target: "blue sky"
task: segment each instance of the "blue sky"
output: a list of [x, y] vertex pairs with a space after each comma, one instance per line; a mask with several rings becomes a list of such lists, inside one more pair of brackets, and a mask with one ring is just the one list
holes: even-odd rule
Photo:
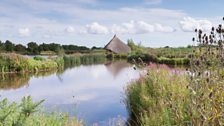
[[192, 44], [191, 39], [195, 33], [191, 32], [196, 28], [200, 28], [207, 32], [213, 26], [221, 22], [222, 23], [223, 10], [224, 0], [66, 0], [0, 0], [0, 40], [4, 41], [8, 39], [16, 43], [26, 44], [31, 41], [34, 41], [38, 43], [49, 43], [54, 42], [62, 44], [71, 44], [84, 45], [89, 47], [96, 46], [104, 46], [116, 33], [124, 42], [128, 39], [132, 39], [137, 43], [141, 42], [142, 45], [151, 47], [178, 46], [185, 46]]

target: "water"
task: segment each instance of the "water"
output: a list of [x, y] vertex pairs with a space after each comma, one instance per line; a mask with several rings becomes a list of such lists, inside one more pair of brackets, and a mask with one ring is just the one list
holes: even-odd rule
[[23, 96], [31, 95], [32, 98], [36, 101], [40, 100], [45, 99], [44, 106], [50, 111], [61, 111], [69, 113], [69, 115], [74, 116], [74, 115], [84, 120], [86, 124], [91, 124], [108, 125], [108, 123], [112, 123], [118, 119], [123, 120], [127, 119], [127, 111], [125, 105], [123, 101], [125, 96], [124, 93], [124, 89], [129, 82], [138, 78], [139, 76], [139, 71], [133, 69], [132, 65], [129, 64], [124, 61], [117, 61], [119, 62], [101, 64], [95, 65], [83, 65], [75, 67], [70, 68], [63, 71], [52, 71], [48, 73], [37, 73], [32, 75], [28, 74], [18, 75], [1, 75], [0, 80], [0, 91], [1, 99], [7, 98], [11, 101], [15, 101], [20, 102]]

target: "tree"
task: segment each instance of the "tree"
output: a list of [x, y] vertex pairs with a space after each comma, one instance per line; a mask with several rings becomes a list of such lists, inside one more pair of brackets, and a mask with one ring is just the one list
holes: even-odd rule
[[143, 53], [144, 51], [144, 47], [141, 46], [141, 44], [140, 42], [137, 46], [132, 39], [128, 39], [128, 46], [131, 48], [132, 52], [139, 53]]
[[37, 43], [33, 42], [31, 42], [27, 44], [28, 48], [28, 51], [32, 54], [39, 54], [39, 52], [38, 47], [39, 47]]
[[4, 43], [2, 43], [1, 39], [0, 41], [0, 52], [4, 52], [5, 51], [5, 47]]
[[15, 51], [18, 51], [16, 52], [22, 53], [26, 52], [26, 47], [21, 44], [17, 44], [15, 47]]
[[5, 46], [5, 50], [9, 52], [12, 52], [14, 49], [14, 45], [11, 41], [7, 40], [6, 39]]

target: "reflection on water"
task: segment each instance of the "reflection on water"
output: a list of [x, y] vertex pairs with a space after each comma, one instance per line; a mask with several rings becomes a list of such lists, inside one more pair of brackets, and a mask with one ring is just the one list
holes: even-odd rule
[[71, 115], [76, 115], [81, 118], [83, 118], [86, 122], [91, 124], [96, 123], [102, 124], [108, 123], [115, 118], [122, 116], [119, 118], [126, 118], [127, 114], [124, 103], [122, 103], [124, 93], [123, 89], [128, 82], [139, 77], [139, 72], [133, 69], [130, 65], [123, 61], [118, 61], [118, 62], [102, 64], [94, 65], [80, 66], [71, 68], [64, 71], [54, 71], [47, 73], [30, 74], [12, 75], [1, 75], [0, 80], [0, 91], [1, 99], [6, 97], [12, 101], [20, 101], [23, 96], [31, 95], [34, 100], [46, 99], [44, 105], [50, 110], [58, 110], [67, 112]]

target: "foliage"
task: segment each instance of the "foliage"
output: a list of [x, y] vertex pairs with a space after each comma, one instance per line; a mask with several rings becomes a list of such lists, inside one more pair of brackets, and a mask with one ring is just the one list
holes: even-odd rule
[[29, 62], [28, 64], [28, 59], [19, 55], [12, 53], [1, 53], [0, 56], [0, 72], [4, 73], [5, 72], [11, 72], [26, 71], [28, 70]]
[[67, 54], [75, 53], [80, 52], [89, 52], [90, 50], [90, 49], [84, 46], [70, 45], [62, 45], [62, 47]]
[[130, 114], [130, 125], [140, 125], [147, 126], [151, 125], [155, 126], [166, 125], [180, 125], [203, 126], [208, 126], [212, 125], [217, 126], [224, 126], [224, 54], [223, 48], [224, 46], [224, 30], [221, 24], [216, 28], [212, 28], [210, 33], [208, 34], [199, 29], [195, 30], [197, 36], [192, 40], [197, 42], [199, 46], [192, 46], [193, 52], [189, 55], [190, 61], [190, 69], [186, 69], [188, 74], [181, 74], [181, 72], [176, 73], [168, 72], [171, 70], [162, 69], [158, 68], [154, 69], [150, 67], [150, 70], [136, 82], [128, 86], [126, 90], [127, 98], [127, 106]]
[[80, 126], [82, 125], [82, 122], [77, 120], [76, 118], [67, 118], [69, 117], [65, 114], [58, 115], [54, 114], [51, 114], [41, 113], [39, 107], [44, 101], [45, 100], [42, 100], [38, 102], [33, 102], [33, 101], [30, 96], [23, 98], [21, 104], [18, 104], [14, 102], [9, 104], [7, 99], [2, 100], [0, 103], [0, 125], [3, 126], [43, 126], [43, 125], [47, 126], [49, 125], [60, 126], [64, 125], [71, 126], [75, 125]]
[[11, 41], [7, 40], [6, 40], [5, 44], [4, 47], [5, 45], [5, 50], [9, 52], [12, 52], [14, 49], [14, 45]]
[[160, 57], [173, 58], [187, 58], [187, 56], [192, 52], [192, 48], [194, 47], [185, 48], [187, 47], [181, 47], [173, 48], [169, 47], [171, 48], [147, 48], [147, 52], [150, 54], [154, 54], [156, 57]]
[[43, 61], [46, 60], [46, 59], [40, 56], [36, 56], [32, 58], [35, 60]]
[[156, 63], [164, 64], [171, 65], [189, 65], [189, 61], [190, 62], [188, 58], [171, 58], [161, 57], [156, 59]]
[[28, 61], [29, 69], [27, 70], [32, 71], [47, 71], [52, 69], [56, 69], [60, 67], [63, 67], [63, 63], [61, 63], [62, 58], [58, 57], [60, 58], [53, 59], [37, 60], [33, 58], [29, 58]]
[[[16, 45], [12, 42], [8, 40], [4, 41], [6, 42], [1, 42], [0, 40], [0, 52], [14, 52], [22, 54], [36, 55], [40, 54], [49, 55], [49, 52], [51, 52], [50, 55], [55, 54], [61, 55], [65, 53], [72, 54], [70, 53], [75, 53], [79, 52], [88, 53], [91, 51], [88, 47], [83, 46], [71, 45], [62, 45], [54, 43], [46, 44], [47, 43], [38, 44], [35, 42], [29, 42], [27, 45], [27, 47], [21, 44], [18, 44]], [[93, 47], [93, 49], [100, 49], [102, 48]]]
[[150, 126], [173, 125], [186, 125], [190, 124], [189, 120], [189, 116], [187, 112], [189, 108], [189, 92], [187, 88], [186, 88], [189, 83], [186, 77], [181, 69], [173, 69], [169, 68], [165, 65], [160, 65], [158, 66], [154, 64], [150, 64], [147, 68], [147, 73], [141, 76], [139, 80], [134, 82], [126, 88], [126, 97], [127, 95], [126, 103], [129, 113], [130, 119], [129, 117], [128, 125]]
[[38, 45], [38, 44], [34, 42], [31, 42], [27, 44], [28, 48], [27, 49], [29, 53], [34, 55], [39, 54]]
[[128, 61], [131, 61], [131, 63], [134, 59], [135, 62], [139, 62], [143, 61], [147, 63], [152, 62], [156, 62], [157, 60], [156, 61], [157, 58], [153, 55], [146, 53], [131, 53], [133, 54], [129, 54], [128, 58], [127, 56]]
[[141, 46], [140, 42], [137, 46], [132, 39], [128, 39], [128, 45], [131, 49], [132, 53], [143, 53], [145, 49], [143, 46]]
[[15, 51], [18, 52], [22, 53], [20, 54], [25, 54], [26, 52], [26, 47], [21, 44], [17, 44], [15, 47]]
[[45, 71], [53, 69], [56, 69], [64, 66], [64, 62], [62, 57], [58, 57], [50, 59], [45, 59], [40, 57], [28, 58], [21, 55], [20, 55], [13, 53], [1, 53], [0, 56], [0, 73], [15, 72], [26, 72], [41, 71]]
[[171, 65], [189, 65], [189, 60], [187, 56], [190, 52], [191, 52], [189, 48], [179, 47], [181, 48], [171, 48], [167, 46], [163, 48], [145, 48], [140, 45], [135, 45], [133, 41], [134, 40], [128, 40], [128, 45], [131, 47], [132, 51], [127, 57], [128, 61], [132, 61], [139, 62], [143, 61], [147, 63], [152, 62], [164, 64]]
[[219, 126], [224, 125], [224, 73], [224, 63], [223, 65], [224, 57], [223, 47], [224, 45], [224, 30], [221, 23], [217, 28], [213, 27], [210, 33], [203, 33], [203, 31], [199, 29], [195, 29], [196, 34], [197, 34], [196, 38], [193, 38], [193, 41], [198, 43], [199, 47], [194, 49], [191, 57], [190, 70], [191, 74], [190, 79], [191, 77], [191, 82], [189, 86], [189, 90], [191, 91], [191, 110], [188, 112], [192, 114], [192, 121], [194, 125], [214, 125]]

